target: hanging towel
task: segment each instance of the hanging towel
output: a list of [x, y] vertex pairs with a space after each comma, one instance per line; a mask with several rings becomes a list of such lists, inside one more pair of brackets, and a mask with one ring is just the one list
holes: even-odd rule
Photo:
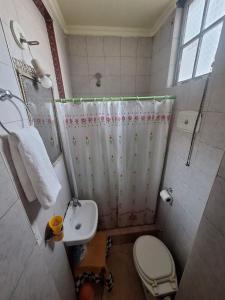
[[12, 159], [14, 163], [15, 168], [20, 182], [26, 196], [26, 197], [30, 203], [31, 202], [37, 199], [37, 197], [32, 186], [32, 184], [30, 178], [29, 178], [25, 167], [22, 160], [21, 156], [19, 152], [18, 145], [18, 138], [14, 135], [9, 135], [8, 138], [10, 149]]
[[12, 158], [14, 162], [20, 182], [29, 201], [33, 201], [36, 197], [44, 208], [48, 208], [55, 203], [60, 190], [61, 190], [61, 186], [57, 177], [55, 171], [49, 158], [46, 149], [40, 136], [36, 128], [32, 126], [28, 128], [22, 129], [12, 132], [12, 134], [8, 136]]

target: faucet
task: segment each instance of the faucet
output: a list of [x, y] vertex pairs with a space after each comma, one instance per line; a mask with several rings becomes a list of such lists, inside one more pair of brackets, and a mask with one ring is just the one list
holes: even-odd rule
[[69, 202], [71, 203], [73, 207], [77, 207], [77, 206], [81, 207], [81, 205], [80, 201], [76, 198], [71, 198], [73, 199]]

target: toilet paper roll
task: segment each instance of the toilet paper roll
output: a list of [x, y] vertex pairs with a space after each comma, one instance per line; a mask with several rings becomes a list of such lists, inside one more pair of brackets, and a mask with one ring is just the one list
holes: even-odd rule
[[160, 192], [160, 196], [163, 201], [169, 203], [172, 201], [172, 197], [168, 192], [167, 190], [163, 190]]

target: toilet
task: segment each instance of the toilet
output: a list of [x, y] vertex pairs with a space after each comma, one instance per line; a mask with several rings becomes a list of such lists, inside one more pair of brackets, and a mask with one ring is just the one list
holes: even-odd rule
[[158, 238], [149, 235], [145, 235], [138, 238], [135, 242], [133, 249], [133, 254], [134, 264], [143, 286], [146, 300], [163, 299], [167, 300], [171, 299], [170, 296], [174, 294], [178, 289], [176, 273], [174, 261], [172, 256], [170, 252], [166, 246]]

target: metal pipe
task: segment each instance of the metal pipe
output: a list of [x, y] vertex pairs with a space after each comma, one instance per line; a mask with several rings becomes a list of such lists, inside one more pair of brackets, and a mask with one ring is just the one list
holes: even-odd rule
[[176, 96], [166, 95], [162, 96], [130, 96], [122, 97], [124, 96], [110, 97], [83, 97], [77, 98], [79, 97], [68, 99], [59, 99], [55, 100], [55, 102], [62, 103], [74, 103], [89, 102], [108, 101], [142, 101], [155, 100], [160, 101], [168, 99], [171, 100], [175, 100], [176, 98]]

